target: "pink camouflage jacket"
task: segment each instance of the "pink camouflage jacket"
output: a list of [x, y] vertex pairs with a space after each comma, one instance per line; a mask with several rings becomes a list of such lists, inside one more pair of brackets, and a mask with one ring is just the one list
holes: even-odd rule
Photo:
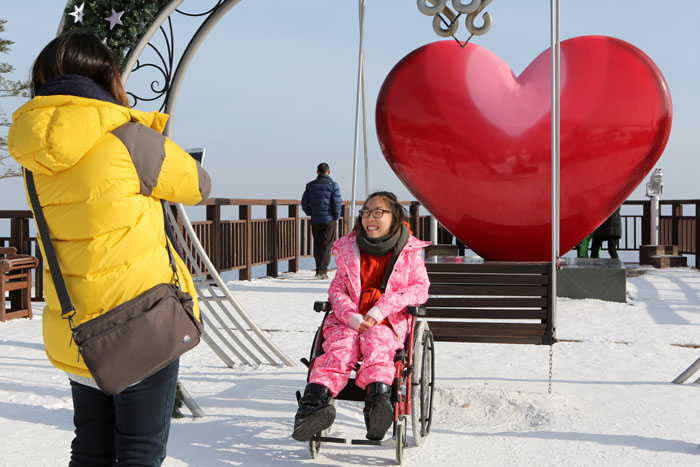
[[[429, 282], [423, 259], [422, 249], [431, 243], [419, 240], [411, 235], [396, 262], [383, 295], [367, 314], [380, 322], [386, 317], [398, 336], [405, 335], [407, 324], [405, 310], [407, 306], [414, 306], [422, 304], [428, 299]], [[334, 243], [332, 251], [336, 258], [337, 272], [329, 288], [329, 299], [336, 319], [352, 328], [357, 330], [364, 317], [357, 312], [361, 289], [360, 280], [360, 252], [356, 240], [356, 234], [353, 232], [342, 237]]]

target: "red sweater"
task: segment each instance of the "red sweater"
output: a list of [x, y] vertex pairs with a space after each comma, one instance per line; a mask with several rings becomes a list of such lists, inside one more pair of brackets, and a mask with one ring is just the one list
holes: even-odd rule
[[361, 291], [358, 312], [363, 315], [367, 313], [381, 297], [382, 293], [379, 289], [387, 266], [391, 260], [393, 252], [390, 252], [382, 256], [375, 256], [361, 252], [360, 271]]

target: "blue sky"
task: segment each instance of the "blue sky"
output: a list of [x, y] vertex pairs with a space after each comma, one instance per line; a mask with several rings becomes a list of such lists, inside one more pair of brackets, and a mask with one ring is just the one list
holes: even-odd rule
[[[198, 53], [186, 77], [173, 122], [173, 138], [185, 147], [206, 145], [208, 152], [205, 165], [213, 175], [214, 197], [299, 199], [305, 183], [313, 178], [317, 162], [328, 161], [345, 197], [350, 198], [357, 55], [358, 21], [356, 0], [257, 1], [241, 0], [213, 30]], [[673, 0], [660, 9], [658, 0], [621, 0], [598, 2], [562, 0], [561, 39], [598, 33], [622, 38], [643, 50], [656, 62], [667, 80], [673, 98], [674, 118], [670, 141], [657, 167], [664, 168], [664, 198], [700, 198], [697, 180], [699, 168], [697, 133], [700, 121], [700, 93], [696, 90], [700, 66], [700, 1]], [[439, 38], [431, 31], [431, 18], [418, 13], [415, 0], [367, 0], [366, 23], [366, 77], [367, 81], [370, 165], [370, 189], [393, 189], [403, 200], [412, 198], [391, 171], [378, 148], [373, 122], [374, 105], [380, 85], [394, 64], [410, 51]], [[540, 53], [549, 47], [549, 0], [495, 0], [488, 8], [495, 20], [489, 33], [474, 40], [502, 57], [518, 74]], [[27, 78], [32, 61], [44, 45], [55, 36], [64, 0], [34, 0], [30, 2], [3, 0], [0, 15], [8, 20], [4, 37], [16, 42], [10, 54], [0, 56], [0, 60], [16, 66], [15, 79]], [[26, 204], [18, 181], [0, 181], [0, 209], [22, 209]], [[176, 23], [176, 49], [181, 53], [195, 22], [178, 19]], [[185, 0], [183, 8], [198, 12], [215, 2], [208, 0]], [[9, 114], [23, 101], [6, 99], [0, 102], [1, 109]], [[147, 76], [134, 74], [126, 88], [138, 88], [133, 80], [147, 81]], [[643, 199], [643, 186], [633, 193], [632, 199]], [[358, 177], [358, 193], [364, 192], [361, 173]]]

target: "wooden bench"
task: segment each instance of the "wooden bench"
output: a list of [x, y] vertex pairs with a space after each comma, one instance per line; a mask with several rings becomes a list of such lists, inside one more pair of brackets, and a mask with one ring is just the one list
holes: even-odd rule
[[421, 320], [428, 321], [435, 341], [550, 345], [556, 342], [554, 321], [552, 315], [552, 303], [551, 262], [481, 262], [462, 257], [444, 256], [428, 256], [426, 260], [426, 266], [431, 284], [429, 289], [430, 299], [417, 310]]
[[0, 248], [0, 322], [23, 317], [32, 319], [31, 296], [32, 280], [31, 276], [32, 272], [39, 264], [38, 259], [30, 255], [18, 254], [15, 247]]

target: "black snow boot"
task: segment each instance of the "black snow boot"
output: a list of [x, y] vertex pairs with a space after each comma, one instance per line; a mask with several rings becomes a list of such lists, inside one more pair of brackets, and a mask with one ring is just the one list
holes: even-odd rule
[[388, 428], [392, 425], [393, 421], [394, 410], [390, 399], [391, 391], [391, 386], [379, 382], [369, 383], [366, 389], [366, 393], [364, 415], [367, 430], [366, 439], [372, 440], [381, 441], [384, 437]]
[[298, 410], [295, 416], [294, 425], [292, 436], [296, 441], [307, 441], [312, 440], [313, 436], [328, 428], [333, 424], [336, 414], [334, 406], [330, 404], [331, 399], [331, 395], [329, 391], [325, 386], [314, 383], [308, 383], [302, 397], [298, 390], [296, 394], [299, 406]]

